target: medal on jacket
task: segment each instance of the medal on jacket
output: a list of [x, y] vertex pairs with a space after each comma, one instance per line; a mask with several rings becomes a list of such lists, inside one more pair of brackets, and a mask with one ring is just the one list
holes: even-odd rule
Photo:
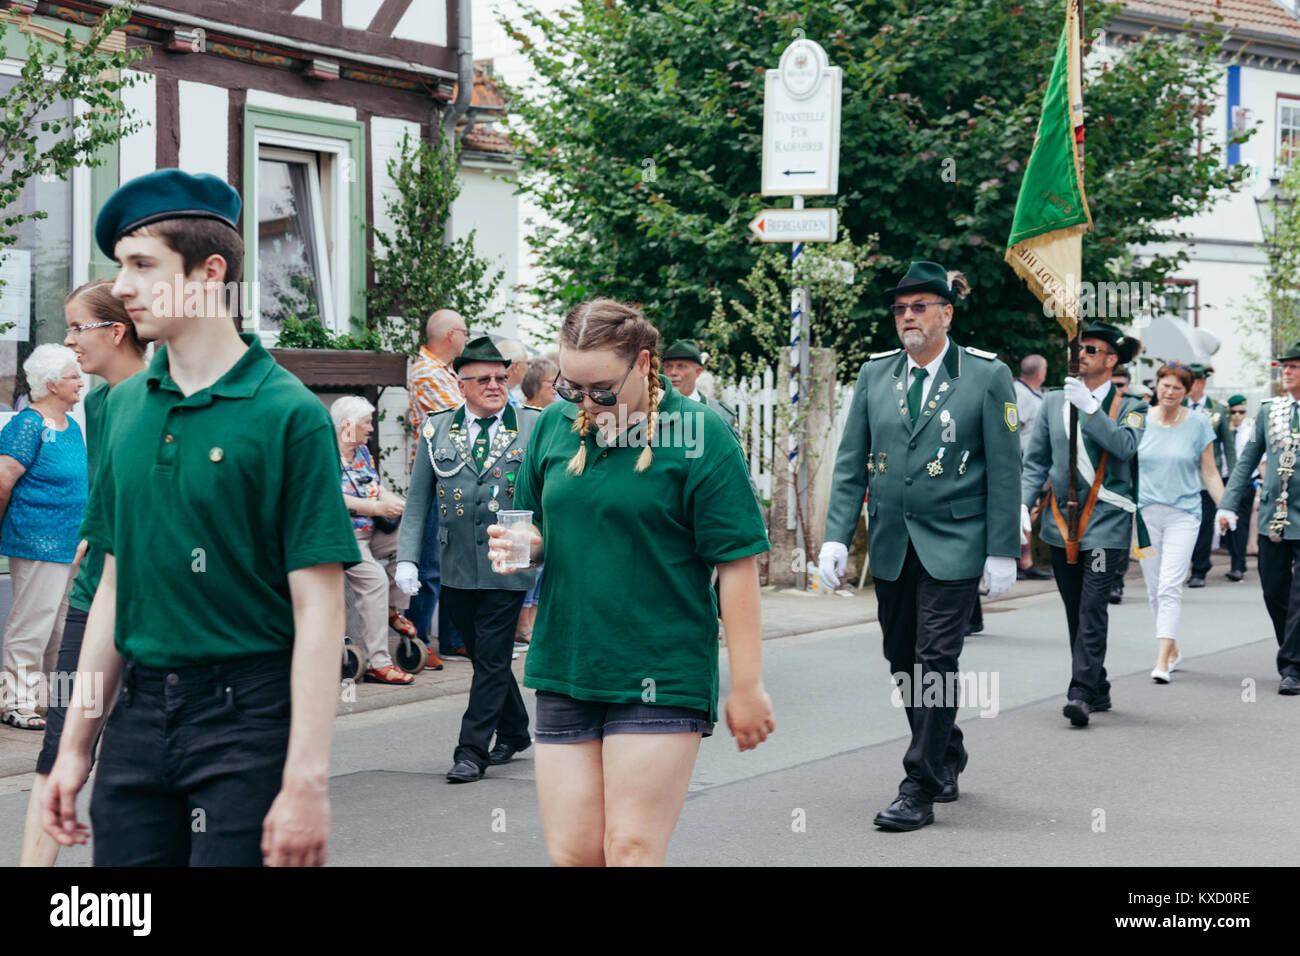
[[497, 500], [497, 496], [499, 491], [499, 485], [493, 485], [491, 490], [492, 492], [492, 499], [487, 503], [488, 510], [494, 513], [500, 509], [500, 505]]
[[963, 452], [963, 454], [958, 469], [958, 474], [961, 475], [965, 474], [967, 466], [967, 461], [971, 452], [967, 450]]
[[886, 473], [886, 452], [881, 452], [879, 456], [879, 462], [877, 466], [877, 473], [882, 475]]
[[940, 446], [937, 450], [935, 459], [926, 464], [926, 470], [931, 477], [937, 477], [943, 473], [943, 469], [941, 461], [946, 451], [946, 447]]
[[869, 474], [874, 474], [876, 470], [874, 455], [868, 455], [867, 470]]
[[1288, 518], [1289, 500], [1288, 494], [1289, 482], [1297, 460], [1297, 450], [1300, 446], [1300, 435], [1290, 429], [1291, 402], [1276, 402], [1270, 412], [1268, 428], [1271, 448], [1278, 452], [1277, 463], [1277, 473], [1279, 480], [1279, 489], [1273, 514], [1268, 523], [1268, 536], [1275, 544], [1283, 541], [1285, 529], [1290, 523]]

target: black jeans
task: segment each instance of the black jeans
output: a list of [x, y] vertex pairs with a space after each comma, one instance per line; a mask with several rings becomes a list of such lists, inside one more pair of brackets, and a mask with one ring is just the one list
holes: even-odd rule
[[1249, 536], [1250, 521], [1257, 492], [1253, 484], [1248, 487], [1243, 495], [1241, 505], [1237, 511], [1238, 521], [1237, 528], [1226, 536], [1231, 560], [1231, 569], [1242, 573], [1246, 572], [1246, 555]]
[[1213, 499], [1204, 489], [1201, 493], [1201, 523], [1191, 560], [1191, 570], [1193, 575], [1201, 577], [1207, 576], [1212, 566], [1210, 559], [1211, 547], [1215, 525], [1214, 515], [1217, 509]]
[[[36, 774], [49, 774], [54, 764], [66, 716], [68, 702], [67, 695], [71, 694], [88, 615], [86, 611], [70, 606], [67, 612], [55, 673], [50, 676], [51, 693], [42, 746], [37, 761]], [[92, 761], [95, 754], [92, 747]]]
[[1272, 621], [1279, 649], [1276, 661], [1280, 675], [1300, 678], [1300, 572], [1300, 541], [1290, 540], [1274, 543], [1264, 534], [1258, 537], [1258, 567], [1266, 607]]
[[1108, 696], [1110, 687], [1104, 665], [1107, 646], [1109, 596], [1113, 585], [1117, 580], [1127, 549], [1080, 549], [1078, 564], [1068, 565], [1065, 548], [1053, 546], [1051, 550], [1055, 580], [1065, 608], [1072, 659], [1072, 676], [1066, 697], [1093, 703], [1099, 698]]
[[898, 791], [932, 800], [944, 786], [939, 775], [944, 766], [960, 764], [965, 755], [962, 732], [956, 723], [956, 701], [945, 695], [941, 706], [927, 705], [922, 692], [926, 674], [937, 673], [944, 689], [956, 686], [959, 657], [978, 594], [979, 578], [948, 581], [935, 579], [926, 571], [910, 542], [900, 576], [896, 581], [875, 580], [884, 652], [896, 681], [904, 674], [904, 706], [913, 737], [903, 760], [907, 774]]
[[126, 661], [119, 697], [105, 728], [90, 808], [95, 866], [260, 866], [263, 821], [279, 791], [289, 736], [291, 651], [217, 664], [175, 668], [146, 668]]
[[443, 585], [442, 597], [471, 658], [473, 675], [468, 705], [462, 720], [459, 742], [454, 754], [454, 761], [469, 760], [481, 768], [488, 766], [489, 745], [494, 731], [499, 742], [520, 746], [530, 742], [528, 717], [511, 664], [516, 626], [526, 592], [509, 590], [471, 590], [454, 588]]

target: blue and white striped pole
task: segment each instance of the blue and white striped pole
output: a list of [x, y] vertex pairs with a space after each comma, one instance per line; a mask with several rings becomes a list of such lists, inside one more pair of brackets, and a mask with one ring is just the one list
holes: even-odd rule
[[[788, 459], [789, 477], [786, 514], [786, 530], [795, 530], [798, 526], [798, 460], [800, 449], [800, 382], [802, 369], [804, 306], [804, 290], [797, 284], [798, 262], [803, 250], [803, 243], [795, 242], [792, 246], [792, 271], [793, 283], [791, 306], [791, 321], [789, 359], [789, 390], [792, 414], [788, 436]], [[803, 195], [794, 195], [793, 208], [800, 211], [804, 206]], [[796, 546], [803, 549], [803, 529], [799, 527]]]

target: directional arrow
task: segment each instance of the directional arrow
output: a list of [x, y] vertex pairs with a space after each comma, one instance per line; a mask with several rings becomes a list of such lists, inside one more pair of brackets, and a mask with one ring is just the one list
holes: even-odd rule
[[787, 176], [794, 175], [813, 175], [817, 172], [814, 170], [798, 170], [794, 171], [786, 170], [782, 174]]

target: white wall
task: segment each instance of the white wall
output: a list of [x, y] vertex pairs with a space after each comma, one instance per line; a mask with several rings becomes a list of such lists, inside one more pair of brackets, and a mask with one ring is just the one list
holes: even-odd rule
[[[492, 303], [492, 307], [506, 310], [500, 324], [491, 331], [513, 337], [518, 331], [514, 286], [519, 280], [519, 244], [520, 214], [512, 180], [502, 180], [500, 168], [483, 168], [464, 161], [461, 168], [462, 191], [452, 207], [452, 237], [460, 239], [476, 228], [475, 252], [493, 263], [492, 269], [502, 268], [504, 275]], [[479, 331], [474, 316], [466, 315], [471, 333]]]
[[124, 105], [133, 112], [133, 117], [144, 122], [143, 128], [119, 141], [119, 185], [156, 169], [157, 112], [156, 107], [156, 83], [154, 73], [127, 71], [127, 75], [135, 77], [135, 85], [122, 89], [121, 96]]
[[212, 85], [181, 80], [179, 85], [179, 132], [178, 167], [191, 174], [208, 173], [225, 180], [228, 176], [228, 134], [229, 126], [228, 113], [229, 95], [226, 89]]
[[[373, 226], [376, 232], [390, 234], [393, 226], [392, 220], [388, 213], [388, 203], [399, 199], [400, 195], [388, 172], [388, 162], [399, 157], [403, 134], [409, 133], [413, 142], [418, 144], [420, 135], [419, 124], [399, 119], [375, 116], [370, 120], [371, 178], [370, 184], [373, 210]], [[382, 256], [383, 247], [375, 243], [375, 255]]]

